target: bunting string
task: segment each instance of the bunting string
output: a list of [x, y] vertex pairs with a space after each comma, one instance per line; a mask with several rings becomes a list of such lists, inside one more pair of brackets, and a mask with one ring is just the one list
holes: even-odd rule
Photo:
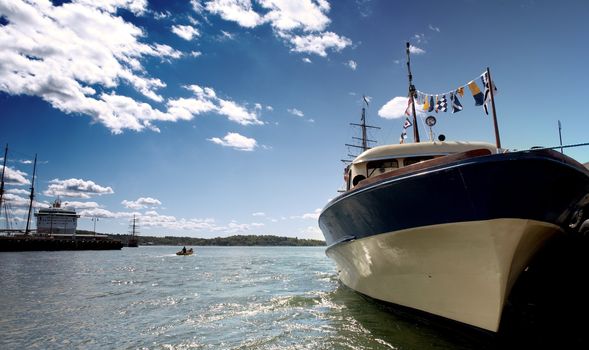
[[[486, 71], [479, 76], [467, 83], [447, 92], [434, 94], [416, 90], [416, 94], [415, 99], [418, 104], [422, 105], [421, 110], [427, 112], [447, 112], [450, 105], [452, 113], [456, 113], [463, 110], [463, 106], [459, 99], [464, 97], [465, 92], [468, 88], [475, 102], [475, 106], [483, 106], [485, 112], [488, 116], [488, 104], [490, 101], [490, 86]], [[497, 89], [493, 81], [493, 92], [496, 93]], [[482, 84], [482, 91], [478, 84]]]

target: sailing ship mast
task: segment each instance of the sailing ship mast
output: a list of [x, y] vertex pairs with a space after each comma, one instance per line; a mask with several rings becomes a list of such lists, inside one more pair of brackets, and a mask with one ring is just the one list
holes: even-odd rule
[[25, 232], [25, 236], [29, 234], [30, 220], [34, 195], [34, 185], [36, 169], [37, 155], [35, 154], [34, 164], [33, 173], [30, 191], [30, 200], [29, 204], [27, 220]]
[[0, 211], [1, 213], [3, 195], [4, 193], [4, 176], [6, 168], [7, 156], [8, 146], [6, 143], [5, 150], [3, 161], [3, 165], [1, 177], [0, 182]]
[[[361, 153], [371, 148], [369, 145], [369, 142], [375, 142], [377, 141], [368, 139], [367, 134], [367, 129], [370, 128], [376, 129], [380, 129], [380, 127], [369, 125], [366, 124], [366, 110], [368, 106], [368, 101], [364, 95], [363, 101], [364, 99], [365, 106], [362, 107], [361, 124], [354, 123], [350, 123], [350, 125], [355, 126], [359, 126], [361, 129], [361, 138], [356, 137], [352, 137], [352, 138], [361, 142], [361, 145], [345, 144], [345, 146], [361, 149]], [[354, 155], [348, 154], [348, 156], [356, 157]]]

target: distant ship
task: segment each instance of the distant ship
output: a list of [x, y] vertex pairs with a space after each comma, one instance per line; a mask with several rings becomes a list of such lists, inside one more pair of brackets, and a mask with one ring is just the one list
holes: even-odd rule
[[138, 233], [138, 225], [137, 220], [134, 214], [132, 221], [130, 225], [131, 232], [129, 233], [131, 234], [128, 240], [128, 242], [127, 246], [130, 247], [138, 247], [139, 243], [137, 235]]
[[77, 225], [77, 221], [80, 216], [76, 212], [74, 209], [63, 208], [60, 199], [56, 199], [50, 208], [43, 208], [34, 214], [37, 219], [37, 229], [36, 231], [38, 235], [47, 234], [57, 237], [72, 237], [76, 235]]
[[[586, 167], [568, 156], [550, 149], [539, 149], [511, 152], [501, 148], [496, 127], [497, 144], [443, 140], [420, 142], [413, 110], [414, 143], [367, 147], [365, 117], [362, 117], [363, 137], [362, 152], [345, 168], [346, 187], [343, 194], [329, 202], [319, 215], [319, 225], [327, 242], [326, 254], [337, 263], [339, 279], [347, 286], [374, 299], [423, 311], [491, 331], [498, 331], [505, 303], [516, 280], [550, 238], [583, 234], [583, 224], [589, 217], [589, 172]], [[428, 116], [430, 127], [436, 121]], [[410, 95], [415, 90], [410, 81]]]
[[[55, 200], [49, 208], [41, 208], [35, 215], [37, 219], [37, 230], [31, 229], [31, 214], [33, 213], [34, 191], [37, 158], [36, 155], [33, 164], [33, 173], [29, 196], [28, 213], [26, 219], [26, 226], [25, 230], [8, 227], [1, 232], [0, 239], [0, 251], [44, 251], [67, 250], [120, 250], [123, 246], [122, 242], [111, 238], [106, 235], [92, 234], [77, 234], [77, 225], [79, 216], [74, 209], [63, 208], [59, 198]], [[4, 209], [4, 214], [7, 226], [10, 224], [8, 206], [3, 197], [5, 184], [4, 179], [8, 150], [6, 145], [2, 170], [0, 177], [0, 210]]]

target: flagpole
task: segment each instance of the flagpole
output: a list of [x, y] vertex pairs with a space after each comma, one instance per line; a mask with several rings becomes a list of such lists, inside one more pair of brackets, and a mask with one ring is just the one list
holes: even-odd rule
[[501, 144], [500, 140], [498, 124], [494, 99], [494, 86], [492, 82], [491, 76], [490, 69], [488, 66], [486, 71], [489, 87], [490, 97], [493, 115], [494, 128], [496, 141], [496, 145], [497, 149], [501, 149]]
[[412, 75], [410, 67], [410, 43], [408, 42], [406, 43], [407, 65], [408, 70], [409, 88], [409, 95], [410, 101], [412, 108], [413, 124], [414, 142], [419, 143], [420, 141], [417, 122], [415, 107], [414, 98], [416, 91], [415, 87], [412, 83]]

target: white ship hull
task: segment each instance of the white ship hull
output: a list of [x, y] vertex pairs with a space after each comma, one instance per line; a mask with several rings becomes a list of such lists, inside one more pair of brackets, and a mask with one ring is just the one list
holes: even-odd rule
[[489, 220], [442, 224], [408, 229], [375, 235], [334, 245], [327, 250], [327, 255], [337, 263], [340, 280], [350, 288], [375, 299], [416, 309], [492, 331], [498, 330], [505, 301], [517, 278], [543, 244], [554, 235], [562, 233], [562, 229], [556, 225], [538, 221], [521, 219], [494, 219]]

